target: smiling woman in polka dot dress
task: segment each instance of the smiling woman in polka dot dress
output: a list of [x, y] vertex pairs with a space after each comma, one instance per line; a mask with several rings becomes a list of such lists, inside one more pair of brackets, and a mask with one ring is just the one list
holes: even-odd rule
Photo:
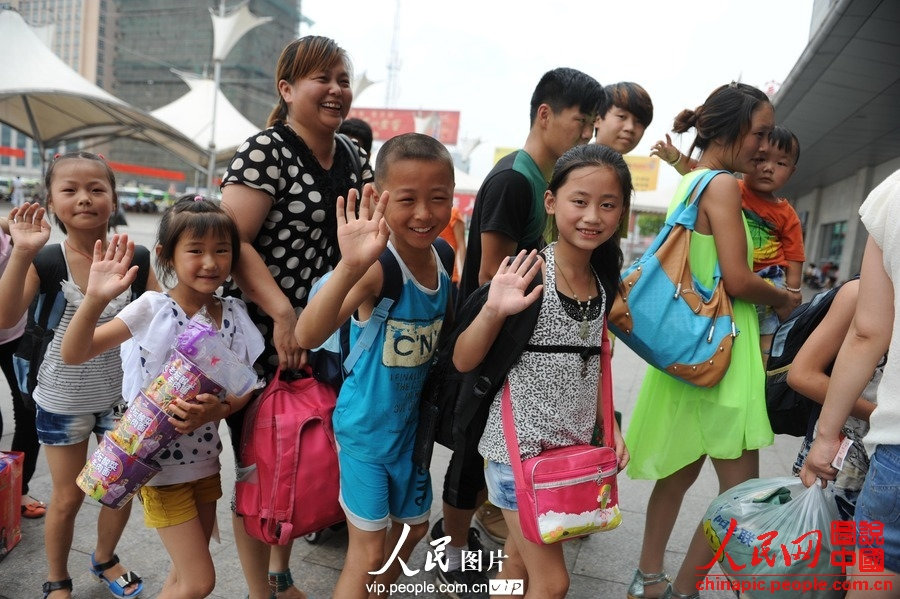
[[[336, 131], [349, 112], [352, 98], [350, 61], [345, 51], [329, 38], [308, 35], [289, 44], [281, 54], [276, 67], [277, 104], [269, 117], [266, 129], [246, 140], [238, 149], [223, 179], [222, 206], [234, 216], [241, 238], [241, 259], [233, 274], [234, 285], [226, 293], [242, 297], [248, 304], [249, 313], [267, 342], [257, 365], [269, 379], [277, 367], [294, 368], [300, 366], [302, 350], [293, 337], [297, 312], [305, 306], [311, 285], [339, 261], [335, 200], [374, 178], [365, 152], [336, 139]], [[268, 599], [270, 580], [277, 599], [300, 599], [305, 595], [293, 586], [288, 567], [291, 546], [274, 548], [270, 555], [263, 544], [247, 535], [238, 516], [234, 521], [237, 546], [252, 599]], [[243, 410], [229, 419], [233, 446], [239, 448]]]

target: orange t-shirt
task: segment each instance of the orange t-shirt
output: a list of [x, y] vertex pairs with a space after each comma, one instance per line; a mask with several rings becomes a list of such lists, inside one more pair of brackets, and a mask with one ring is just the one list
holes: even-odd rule
[[[458, 250], [457, 244], [453, 228], [456, 223], [462, 221], [462, 217], [457, 207], [453, 206], [451, 210], [451, 215], [450, 220], [446, 228], [441, 232], [440, 237], [447, 241], [456, 253]], [[454, 261], [453, 273], [451, 275], [452, 282], [457, 283], [459, 282], [459, 273], [456, 265], [456, 261]]]
[[804, 262], [805, 256], [801, 223], [793, 207], [783, 198], [778, 198], [775, 203], [760, 196], [740, 181], [742, 200], [742, 207], [750, 232], [754, 248], [753, 263], [753, 270], [758, 271], [766, 267], [774, 265], [786, 266], [788, 261]]

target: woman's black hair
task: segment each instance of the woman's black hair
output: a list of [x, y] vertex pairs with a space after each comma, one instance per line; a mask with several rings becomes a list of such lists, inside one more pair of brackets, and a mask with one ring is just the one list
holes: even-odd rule
[[232, 254], [232, 271], [239, 260], [241, 240], [235, 222], [221, 207], [217, 202], [192, 193], [178, 198], [174, 204], [165, 211], [158, 226], [157, 241], [159, 249], [156, 260], [157, 272], [162, 283], [166, 284], [174, 278], [174, 253], [176, 244], [183, 234], [187, 233], [195, 237], [203, 237], [210, 233], [230, 239]]
[[[57, 154], [50, 162], [45, 173], [44, 182], [45, 193], [47, 194], [47, 206], [50, 207], [51, 195], [51, 184], [55, 169], [60, 162], [71, 159], [81, 159], [95, 161], [101, 163], [105, 169], [107, 178], [110, 185], [113, 201], [113, 214], [118, 209], [118, 198], [116, 190], [116, 180], [114, 172], [102, 155], [84, 151], [74, 151], [63, 154]], [[53, 219], [59, 227], [62, 233], [66, 234], [67, 232], [65, 225], [57, 217], [54, 212]]]
[[732, 82], [721, 86], [712, 92], [703, 104], [694, 110], [685, 109], [676, 116], [673, 125], [673, 132], [684, 133], [692, 127], [696, 129], [696, 136], [688, 152], [689, 157], [695, 148], [705, 150], [713, 140], [719, 140], [729, 146], [748, 132], [754, 111], [764, 103], [769, 103], [769, 99], [761, 90], [743, 83]]
[[[630, 210], [630, 203], [634, 191], [630, 171], [621, 154], [609, 147], [598, 144], [582, 144], [574, 147], [566, 152], [557, 161], [548, 188], [551, 193], [555, 195], [574, 170], [585, 167], [605, 167], [613, 169], [621, 185], [623, 200], [623, 208], [618, 230], [606, 241], [593, 251], [590, 262], [604, 289], [606, 296], [606, 312], [610, 310], [619, 285], [620, 275], [624, 260], [619, 239], [626, 234]], [[551, 216], [548, 220], [548, 238], [555, 239], [558, 235], [555, 221]]]

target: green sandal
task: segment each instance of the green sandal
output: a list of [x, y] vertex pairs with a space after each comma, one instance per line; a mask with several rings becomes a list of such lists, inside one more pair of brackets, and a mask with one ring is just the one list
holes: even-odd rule
[[635, 571], [633, 579], [628, 589], [627, 594], [628, 599], [646, 599], [645, 591], [645, 587], [665, 582], [668, 583], [669, 579], [665, 572], [655, 573], [645, 573], [638, 568]]
[[700, 599], [700, 594], [696, 591], [692, 593], [688, 594], [683, 594], [678, 592], [674, 590], [674, 587], [670, 582], [660, 599]]

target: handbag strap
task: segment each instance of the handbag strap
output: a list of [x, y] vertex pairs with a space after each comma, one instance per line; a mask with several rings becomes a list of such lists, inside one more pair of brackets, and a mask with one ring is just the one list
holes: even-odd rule
[[[691, 182], [683, 200], [679, 202], [675, 209], [666, 220], [667, 225], [672, 226], [679, 224], [691, 230], [695, 227], [698, 211], [699, 202], [702, 195], [708, 185], [714, 177], [728, 171], [720, 170], [710, 170], [697, 177]], [[693, 202], [689, 202], [690, 199], [697, 191]]]
[[[614, 442], [614, 409], [611, 364], [611, 347], [607, 327], [607, 319], [604, 315], [601, 348], [601, 414], [603, 418], [603, 441], [605, 446], [615, 449]], [[508, 378], [504, 384], [501, 399], [501, 415], [503, 431], [510, 457], [512, 470], [517, 488], [525, 488], [525, 480], [517, 434], [515, 427], [509, 383]]]

